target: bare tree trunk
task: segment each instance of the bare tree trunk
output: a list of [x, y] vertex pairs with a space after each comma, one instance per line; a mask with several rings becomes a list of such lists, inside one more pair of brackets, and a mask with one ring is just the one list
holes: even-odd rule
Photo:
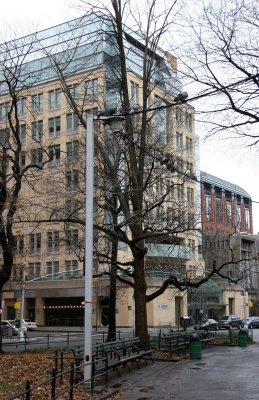
[[2, 343], [2, 329], [1, 325], [2, 317], [2, 286], [0, 289], [0, 354], [4, 353], [3, 352]]
[[135, 335], [143, 340], [148, 340], [147, 318], [146, 301], [146, 293], [147, 287], [145, 278], [144, 267], [144, 256], [139, 255], [135, 255], [134, 259], [135, 261], [135, 270], [134, 274], [135, 288], [134, 292], [135, 308]]

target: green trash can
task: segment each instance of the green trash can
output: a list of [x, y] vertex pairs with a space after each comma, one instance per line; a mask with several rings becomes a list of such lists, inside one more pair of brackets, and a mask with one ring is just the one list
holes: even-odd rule
[[238, 336], [238, 346], [241, 347], [247, 347], [248, 341], [248, 333], [246, 329], [245, 328], [241, 328], [239, 331]]
[[189, 345], [190, 359], [201, 359], [202, 357], [202, 350], [201, 341], [199, 335], [195, 333], [194, 333], [190, 335]]

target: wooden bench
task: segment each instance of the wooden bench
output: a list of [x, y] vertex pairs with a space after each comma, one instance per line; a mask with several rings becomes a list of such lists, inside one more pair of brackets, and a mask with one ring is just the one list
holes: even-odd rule
[[[92, 352], [93, 353], [92, 378], [93, 380], [95, 375], [105, 375], [106, 384], [107, 381], [108, 372], [112, 370], [117, 372], [120, 377], [120, 367], [127, 367], [130, 371], [130, 365], [135, 364], [139, 369], [141, 360], [144, 360], [146, 364], [148, 359], [149, 360], [153, 361], [152, 356], [153, 350], [145, 346], [137, 336], [133, 338], [124, 339], [117, 341], [98, 343], [94, 344]], [[84, 346], [77, 346], [71, 351], [73, 351], [76, 368], [76, 376], [77, 380], [82, 379], [82, 363], [84, 360]]]
[[170, 358], [172, 355], [172, 353], [177, 353], [177, 354], [179, 358], [180, 354], [188, 349], [189, 345], [190, 334], [189, 333], [184, 331], [183, 332], [175, 331], [177, 332], [171, 331], [168, 332], [163, 334], [164, 338], [165, 346], [165, 350], [170, 352]]

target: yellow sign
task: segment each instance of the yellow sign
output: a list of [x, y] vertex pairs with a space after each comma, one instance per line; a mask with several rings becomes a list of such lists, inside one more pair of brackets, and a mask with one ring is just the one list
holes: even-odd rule
[[14, 305], [15, 310], [20, 310], [21, 309], [21, 305], [20, 302], [16, 302]]
[[253, 307], [253, 303], [250, 299], [247, 304], [248, 307], [251, 308]]

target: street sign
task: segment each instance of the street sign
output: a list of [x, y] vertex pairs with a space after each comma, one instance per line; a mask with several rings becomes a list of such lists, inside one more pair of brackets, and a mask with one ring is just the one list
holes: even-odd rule
[[21, 309], [21, 305], [20, 302], [16, 302], [14, 305], [15, 310], [20, 310]]

